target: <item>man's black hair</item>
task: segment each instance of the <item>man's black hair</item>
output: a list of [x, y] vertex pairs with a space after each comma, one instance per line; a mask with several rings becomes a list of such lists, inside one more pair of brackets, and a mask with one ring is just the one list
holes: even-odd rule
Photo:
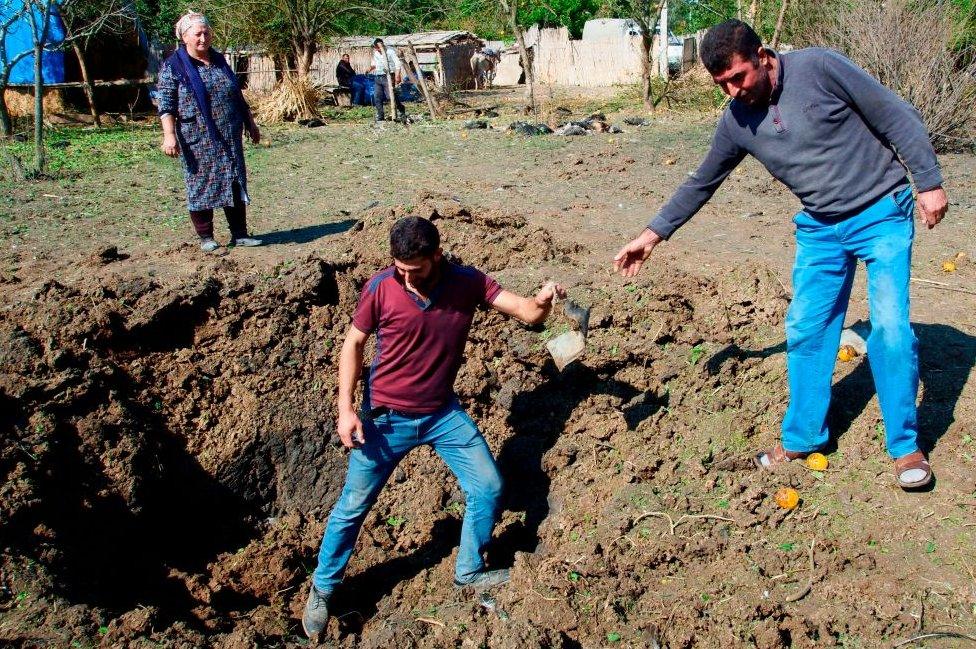
[[439, 232], [434, 224], [426, 218], [415, 216], [408, 216], [397, 221], [392, 228], [390, 234], [390, 241], [391, 253], [394, 258], [402, 261], [433, 256], [439, 248], [440, 242]]
[[379, 44], [383, 44], [385, 42], [380, 38], [376, 38], [373, 43], [373, 45], [374, 47]]
[[755, 63], [758, 62], [758, 51], [762, 44], [761, 40], [754, 30], [745, 22], [735, 19], [731, 19], [711, 27], [707, 32], [702, 40], [701, 47], [701, 58], [704, 66], [713, 76], [728, 70], [732, 63], [732, 58], [736, 54]]

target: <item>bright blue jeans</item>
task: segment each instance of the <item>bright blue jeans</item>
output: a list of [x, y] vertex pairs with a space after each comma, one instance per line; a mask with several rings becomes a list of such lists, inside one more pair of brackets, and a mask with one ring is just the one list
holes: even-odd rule
[[886, 196], [860, 213], [840, 221], [819, 220], [802, 211], [795, 217], [797, 246], [793, 277], [794, 296], [786, 320], [787, 355], [790, 401], [782, 426], [782, 444], [788, 451], [807, 452], [821, 448], [828, 442], [827, 415], [831, 394], [832, 376], [858, 258], [864, 261], [867, 269], [871, 332], [867, 341], [868, 357], [885, 425], [887, 450], [894, 459], [917, 450], [918, 343], [909, 321], [909, 285], [914, 224], [914, 200], [909, 188], [895, 194]]
[[331, 593], [341, 581], [363, 521], [395, 467], [410, 450], [421, 445], [430, 445], [445, 462], [457, 478], [466, 498], [460, 545], [455, 571], [455, 579], [463, 584], [485, 568], [482, 551], [490, 540], [499, 509], [503, 481], [486, 442], [473, 421], [456, 401], [431, 415], [409, 416], [393, 411], [371, 419], [363, 417], [365, 443], [352, 450], [344, 488], [328, 520], [313, 577], [314, 586], [323, 593]]

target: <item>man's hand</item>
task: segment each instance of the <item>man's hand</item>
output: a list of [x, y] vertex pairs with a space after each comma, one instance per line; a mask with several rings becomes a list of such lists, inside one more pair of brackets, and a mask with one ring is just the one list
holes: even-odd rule
[[926, 225], [928, 229], [932, 229], [942, 220], [946, 213], [948, 208], [948, 202], [946, 193], [942, 187], [938, 187], [924, 192], [919, 192], [917, 196], [917, 203], [921, 218]]
[[337, 426], [337, 433], [343, 446], [351, 449], [365, 442], [364, 432], [362, 422], [354, 410], [340, 410]]
[[641, 234], [623, 247], [613, 259], [613, 266], [614, 272], [618, 272], [624, 277], [632, 277], [638, 274], [644, 262], [650, 255], [655, 246], [664, 239], [649, 229], [645, 229]]
[[546, 309], [550, 307], [556, 298], [562, 299], [566, 297], [566, 291], [560, 284], [550, 281], [545, 283], [534, 297], [534, 301], [539, 308]]

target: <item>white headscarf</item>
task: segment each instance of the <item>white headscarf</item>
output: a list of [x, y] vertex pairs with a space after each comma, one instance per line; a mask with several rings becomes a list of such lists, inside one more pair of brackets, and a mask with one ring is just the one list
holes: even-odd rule
[[194, 25], [198, 24], [209, 27], [209, 22], [205, 15], [200, 12], [189, 11], [179, 19], [175, 26], [175, 34], [178, 41], [182, 41], [182, 35]]

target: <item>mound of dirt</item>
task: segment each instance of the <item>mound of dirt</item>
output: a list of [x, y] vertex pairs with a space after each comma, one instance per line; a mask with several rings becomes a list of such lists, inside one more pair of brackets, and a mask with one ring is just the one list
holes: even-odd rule
[[[451, 256], [494, 273], [549, 261], [571, 263], [579, 248], [563, 244], [517, 215], [474, 213], [449, 196], [426, 193], [409, 206], [370, 212], [347, 236], [342, 253], [330, 258], [307, 257], [260, 272], [227, 258], [210, 261], [190, 276], [163, 278], [140, 275], [126, 258], [113, 258], [105, 273], [68, 285], [50, 281], [0, 313], [0, 453], [3, 583], [1, 640], [18, 646], [55, 645], [244, 647], [300, 644], [299, 617], [323, 524], [343, 482], [346, 456], [333, 440], [337, 355], [363, 281], [389, 261], [386, 240], [391, 221], [410, 212], [435, 219]], [[805, 538], [815, 521], [776, 509], [759, 477], [737, 471], [754, 436], [770, 431], [785, 405], [785, 369], [777, 348], [755, 349], [767, 331], [781, 326], [789, 298], [773, 273], [754, 265], [708, 279], [676, 272], [632, 284], [608, 283], [587, 287], [595, 311], [586, 356], [560, 374], [547, 357], [544, 342], [566, 325], [554, 317], [548, 328], [527, 328], [492, 311], [478, 314], [456, 388], [487, 437], [507, 482], [505, 509], [489, 554], [490, 565], [513, 566], [513, 584], [486, 600], [452, 590], [452, 557], [465, 504], [448, 470], [430, 450], [420, 449], [402, 462], [365, 524], [347, 579], [337, 594], [327, 638], [338, 646], [422, 646], [563, 647], [615, 645], [680, 647], [751, 644], [763, 647], [809, 646], [841, 637], [854, 623], [881, 635], [911, 628], [906, 599], [893, 596], [883, 614], [851, 618], [856, 580], [875, 557], [831, 542], [817, 544], [815, 572], [809, 572]], [[790, 602], [808, 580], [827, 580], [832, 586], [798, 605]], [[784, 529], [805, 543], [771, 554], [769, 540]], [[798, 469], [784, 478], [802, 490], [813, 485], [810, 473]]]

